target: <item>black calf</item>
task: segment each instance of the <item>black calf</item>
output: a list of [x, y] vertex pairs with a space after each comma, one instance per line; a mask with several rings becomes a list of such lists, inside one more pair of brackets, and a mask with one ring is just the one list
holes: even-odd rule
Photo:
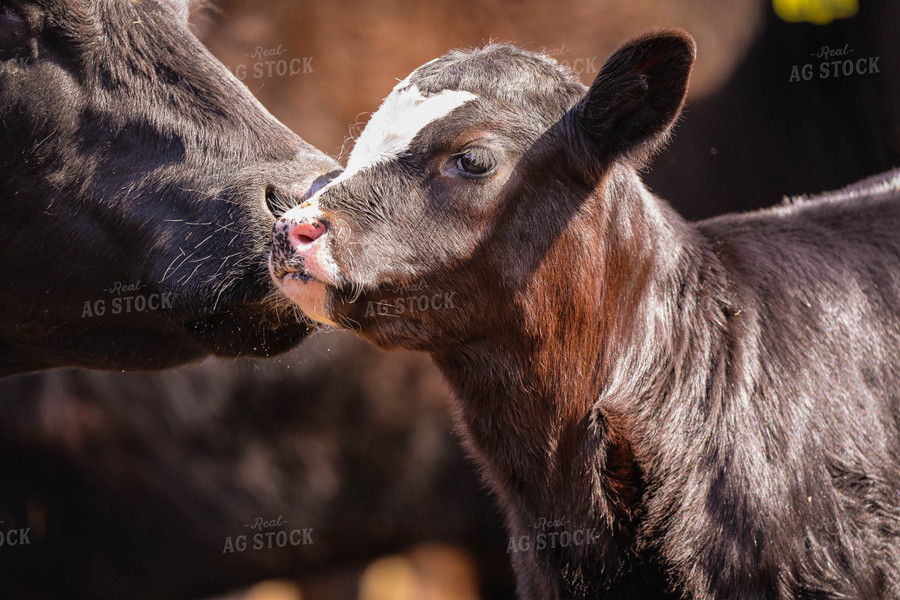
[[[286, 213], [274, 236], [288, 242], [290, 252], [273, 254], [272, 271], [277, 281], [308, 315], [322, 322], [340, 324], [385, 347], [414, 347], [429, 351], [455, 390], [468, 446], [506, 510], [522, 599], [586, 598], [731, 600], [900, 598], [900, 189], [900, 170], [850, 189], [762, 212], [688, 224], [644, 187], [636, 172], [665, 139], [681, 108], [695, 51], [691, 38], [673, 30], [630, 40], [608, 60], [588, 91], [546, 57], [502, 45], [449, 54], [419, 68], [395, 88], [359, 138], [344, 173], [305, 204]], [[407, 296], [454, 292], [452, 308], [408, 311]]]

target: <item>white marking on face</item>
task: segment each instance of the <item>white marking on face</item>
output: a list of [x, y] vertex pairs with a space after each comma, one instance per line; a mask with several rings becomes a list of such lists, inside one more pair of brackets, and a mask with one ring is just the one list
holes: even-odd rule
[[[429, 124], [443, 117], [469, 101], [479, 98], [468, 91], [446, 90], [427, 97], [423, 96], [416, 86], [406, 87], [414, 72], [397, 84], [370, 119], [354, 146], [344, 171], [320, 189], [308, 201], [317, 206], [319, 197], [330, 188], [347, 180], [360, 171], [395, 158], [406, 149], [419, 132]], [[285, 216], [292, 216], [289, 211]]]
[[356, 142], [347, 164], [347, 169], [338, 179], [344, 179], [366, 168], [395, 158], [408, 148], [411, 142], [422, 129], [431, 123], [446, 116], [457, 108], [470, 101], [477, 99], [476, 95], [466, 91], [446, 90], [430, 96], [423, 96], [415, 85], [400, 90], [407, 81], [399, 83], [372, 117]]
[[293, 207], [282, 214], [280, 218], [297, 221], [307, 221], [318, 220], [321, 213], [319, 206], [319, 193], [316, 193], [304, 203]]
[[[319, 199], [325, 191], [365, 169], [394, 159], [401, 154], [424, 127], [444, 117], [460, 106], [478, 97], [466, 91], [446, 90], [427, 97], [422, 95], [417, 87], [408, 85], [411, 75], [397, 85], [372, 117], [358, 139], [348, 160], [347, 167], [340, 175], [314, 194], [307, 202], [284, 213], [283, 218], [301, 221], [320, 219]], [[339, 278], [339, 270], [331, 255], [326, 233], [304, 252], [304, 270], [319, 281], [306, 282], [288, 277], [283, 280], [284, 291], [308, 316], [321, 323], [334, 324], [329, 315], [327, 287], [322, 282], [333, 285]]]
[[298, 279], [289, 277], [284, 279], [283, 286], [283, 291], [301, 310], [307, 316], [317, 322], [329, 325], [338, 326], [330, 317], [328, 290], [325, 285], [318, 281], [304, 282]]

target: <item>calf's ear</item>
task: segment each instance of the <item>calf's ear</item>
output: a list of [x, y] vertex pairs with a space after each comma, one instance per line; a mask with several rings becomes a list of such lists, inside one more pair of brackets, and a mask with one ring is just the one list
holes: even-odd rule
[[665, 142], [671, 129], [681, 110], [687, 90], [689, 74], [695, 57], [696, 46], [692, 36], [680, 30], [662, 30], [641, 35], [626, 42], [606, 61], [586, 94], [575, 107], [575, 118], [590, 147], [594, 148], [605, 159], [624, 157], [642, 166]]

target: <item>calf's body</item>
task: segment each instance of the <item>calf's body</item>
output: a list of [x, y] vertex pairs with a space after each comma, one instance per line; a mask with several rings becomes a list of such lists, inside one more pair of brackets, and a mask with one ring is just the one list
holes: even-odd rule
[[[585, 598], [900, 598], [900, 301], [900, 172], [890, 173], [847, 190], [761, 212], [689, 224], [643, 186], [636, 172], [665, 139], [681, 108], [695, 47], [681, 32], [659, 32], [629, 41], [611, 57], [587, 92], [546, 58], [503, 45], [449, 54], [416, 70], [394, 90], [358, 140], [346, 172], [277, 224], [270, 268], [280, 286], [313, 318], [354, 329], [381, 346], [428, 349], [454, 389], [467, 444], [505, 509], [522, 599]], [[387, 310], [410, 288], [454, 294], [452, 306], [427, 310]], [[553, 544], [536, 533], [554, 522]]]

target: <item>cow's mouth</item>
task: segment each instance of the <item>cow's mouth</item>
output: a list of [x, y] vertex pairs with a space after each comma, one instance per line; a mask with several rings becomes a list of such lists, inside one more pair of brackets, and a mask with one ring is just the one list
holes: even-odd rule
[[270, 260], [269, 269], [272, 280], [278, 288], [283, 290], [285, 285], [289, 281], [297, 281], [304, 284], [315, 282], [323, 283], [313, 275], [305, 270], [294, 265], [290, 265], [283, 262], [279, 263], [274, 257]]
[[322, 324], [335, 325], [330, 313], [330, 290], [335, 291], [326, 283], [305, 271], [287, 270], [281, 273], [273, 269], [273, 278], [277, 286], [292, 302], [296, 304], [305, 315], [311, 319]]
[[269, 256], [268, 267], [271, 278], [279, 288], [283, 288], [285, 281], [294, 279], [307, 283], [317, 279], [304, 268], [304, 259], [295, 255], [292, 248], [288, 245], [289, 250], [278, 247], [278, 239]]
[[274, 265], [271, 269], [272, 279], [282, 289], [287, 281], [295, 280], [305, 284], [315, 282], [326, 284], [317, 278], [312, 274], [304, 270], [299, 270], [288, 267], [275, 268]]
[[197, 294], [172, 293], [173, 310], [167, 323], [179, 322], [184, 331], [212, 354], [225, 357], [240, 356], [254, 356], [267, 357], [285, 352], [300, 342], [315, 329], [311, 320], [303, 318], [295, 311], [287, 309], [272, 295], [282, 286], [275, 287], [267, 272], [263, 271], [249, 281], [242, 281], [242, 285], [235, 285], [226, 292], [212, 306]]
[[194, 338], [199, 340], [209, 351], [218, 356], [257, 356], [264, 357], [276, 355], [288, 350], [304, 339], [314, 328], [313, 324], [305, 320], [298, 320], [295, 315], [285, 315], [273, 310], [268, 303], [251, 303], [201, 315], [185, 322], [184, 327]]

